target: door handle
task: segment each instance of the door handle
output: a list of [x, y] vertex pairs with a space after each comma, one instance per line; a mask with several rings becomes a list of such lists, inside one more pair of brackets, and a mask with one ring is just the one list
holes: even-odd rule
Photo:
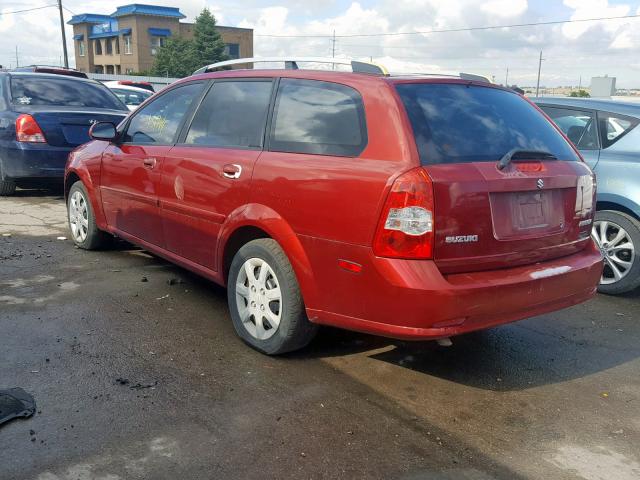
[[145, 158], [143, 161], [144, 166], [148, 167], [151, 169], [153, 169], [156, 165], [156, 158], [150, 157], [152, 158]]
[[234, 179], [235, 179], [239, 178], [242, 172], [242, 166], [237, 164], [227, 164], [223, 166], [222, 175], [227, 178]]

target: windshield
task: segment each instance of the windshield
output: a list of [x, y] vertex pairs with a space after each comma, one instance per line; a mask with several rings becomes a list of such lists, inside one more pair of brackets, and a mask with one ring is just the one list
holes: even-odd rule
[[11, 95], [13, 104], [23, 106], [64, 106], [126, 110], [126, 108], [115, 95], [102, 85], [70, 78], [60, 78], [28, 76], [11, 76]]
[[442, 84], [408, 83], [396, 85], [397, 90], [404, 104], [411, 123], [422, 164], [454, 163], [496, 161], [512, 149], [543, 151], [549, 152], [559, 160], [578, 161], [576, 153], [556, 129], [538, 110], [517, 94], [499, 89], [466, 84]]
[[147, 91], [137, 91], [115, 88], [111, 88], [112, 92], [116, 94], [116, 95], [121, 101], [127, 105], [136, 106], [140, 105], [143, 101], [150, 97], [154, 93]]

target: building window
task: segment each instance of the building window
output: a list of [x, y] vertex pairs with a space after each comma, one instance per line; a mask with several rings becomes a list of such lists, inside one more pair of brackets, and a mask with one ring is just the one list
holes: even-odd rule
[[165, 43], [165, 37], [161, 36], [152, 36], [151, 39], [151, 55], [156, 55], [158, 51]]
[[86, 52], [85, 51], [85, 44], [83, 40], [79, 40], [78, 42], [78, 46], [79, 56], [85, 56]]
[[102, 55], [102, 45], [100, 40], [99, 39], [95, 39], [97, 40], [94, 40], [94, 51], [95, 55]]
[[95, 73], [99, 74], [103, 74], [104, 72], [104, 67], [100, 65], [96, 65], [95, 68]]
[[235, 43], [227, 43], [226, 45], [225, 43], [224, 53], [231, 59], [236, 59], [240, 58], [240, 51], [239, 53], [240, 48], [239, 44]]
[[126, 68], [125, 70], [125, 74], [127, 74], [128, 75], [133, 73], [133, 69], [131, 68]]
[[115, 52], [118, 56], [120, 53], [120, 48], [119, 41], [119, 37], [115, 37], [114, 39], [115, 47]]
[[113, 53], [113, 47], [112, 43], [111, 38], [106, 38], [105, 41], [105, 45], [106, 55], [112, 55]]
[[106, 68], [106, 73], [109, 74], [113, 74], [115, 73], [114, 66], [112, 65], [107, 65]]
[[131, 36], [129, 35], [127, 35], [123, 37], [124, 41], [124, 53], [127, 54], [132, 54], [132, 49]]

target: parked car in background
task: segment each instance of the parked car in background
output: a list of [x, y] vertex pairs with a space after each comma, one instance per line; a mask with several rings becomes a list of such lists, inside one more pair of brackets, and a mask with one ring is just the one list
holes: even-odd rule
[[63, 180], [65, 164], [69, 153], [72, 149], [89, 140], [88, 130], [91, 124], [100, 121], [108, 121], [117, 124], [127, 115], [128, 109], [110, 90], [98, 82], [66, 75], [23, 72], [0, 72], [0, 195], [12, 195], [17, 187], [28, 187]]
[[[227, 287], [233, 325], [244, 342], [265, 353], [276, 354], [304, 347], [322, 324], [404, 339], [439, 339], [560, 309], [592, 298], [601, 275], [602, 257], [590, 236], [595, 201], [593, 174], [559, 130], [529, 102], [511, 90], [480, 81], [454, 77], [390, 77], [373, 64], [352, 63], [357, 73], [315, 70], [231, 70], [198, 74], [178, 81], [149, 100], [118, 127], [104, 121], [91, 127], [94, 140], [71, 153], [67, 168], [65, 192], [72, 238], [80, 248], [99, 248], [113, 233]], [[243, 59], [224, 62], [211, 68], [247, 62]]]
[[29, 66], [17, 67], [11, 71], [18, 72], [47, 73], [54, 74], [70, 76], [80, 78], [88, 78], [88, 76], [84, 73], [74, 69], [57, 66], [35, 65], [31, 65]]
[[606, 262], [599, 289], [603, 293], [618, 294], [630, 291], [640, 286], [640, 105], [609, 100], [565, 98], [548, 97], [534, 100], [579, 149], [585, 160], [597, 174], [597, 210], [592, 235], [601, 249]]
[[115, 82], [103, 82], [112, 92], [116, 94], [121, 101], [127, 106], [130, 111], [134, 110], [148, 98], [152, 96], [153, 92], [149, 90], [113, 81]]
[[117, 80], [113, 81], [107, 81], [103, 83], [109, 87], [126, 86], [140, 88], [148, 91], [152, 93], [156, 93], [152, 83], [145, 81], [121, 80]]

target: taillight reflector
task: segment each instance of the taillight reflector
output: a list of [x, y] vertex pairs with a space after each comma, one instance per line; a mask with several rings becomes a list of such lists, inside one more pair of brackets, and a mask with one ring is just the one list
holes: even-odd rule
[[401, 258], [431, 258], [433, 253], [434, 223], [433, 225], [434, 207], [432, 183], [426, 172], [421, 168], [417, 168], [402, 175], [395, 180], [385, 204], [377, 229], [373, 244], [374, 253], [379, 256]]
[[21, 114], [16, 120], [16, 138], [19, 142], [42, 143], [47, 143], [44, 134], [35, 119], [30, 114]]

